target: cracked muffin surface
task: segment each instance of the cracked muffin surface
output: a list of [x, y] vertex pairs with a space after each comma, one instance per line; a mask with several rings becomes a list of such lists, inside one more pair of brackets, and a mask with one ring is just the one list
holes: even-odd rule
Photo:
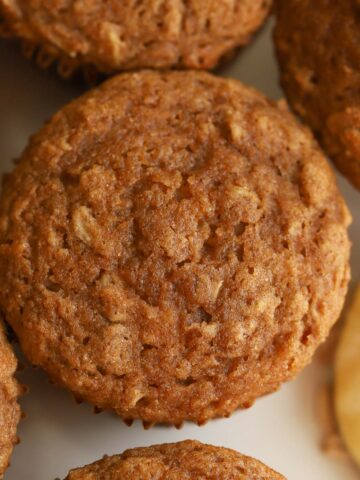
[[125, 480], [193, 480], [285, 480], [285, 478], [253, 458], [244, 456], [233, 450], [203, 444], [199, 442], [187, 440], [179, 443], [158, 445], [145, 448], [138, 448], [125, 451], [123, 454], [106, 457], [99, 461], [87, 466], [71, 471], [65, 480]]
[[18, 423], [20, 419], [20, 408], [17, 402], [17, 398], [20, 393], [20, 389], [14, 377], [17, 367], [17, 362], [15, 356], [7, 339], [3, 323], [0, 320], [0, 479], [2, 479], [3, 475], [9, 464], [10, 458], [14, 447], [17, 442], [16, 432]]
[[58, 384], [64, 385], [76, 395], [104, 409], [111, 409], [127, 420], [139, 418], [148, 423], [165, 422], [177, 425], [186, 419], [202, 423], [213, 417], [230, 415], [234, 409], [248, 407], [259, 396], [277, 389], [282, 382], [290, 379], [309, 362], [316, 347], [324, 340], [341, 311], [349, 276], [349, 242], [346, 230], [351, 218], [336, 185], [332, 171], [310, 133], [298, 124], [283, 104], [276, 105], [257, 92], [235, 81], [198, 72], [143, 72], [117, 76], [61, 109], [31, 140], [13, 172], [6, 177], [0, 203], [0, 305], [31, 363], [42, 366]]
[[281, 70], [281, 82], [293, 108], [312, 128], [340, 171], [360, 190], [360, 0], [339, 0], [335, 1], [323, 0], [302, 1], [296, 0], [278, 0], [276, 4], [277, 24], [275, 32], [275, 39]]
[[88, 64], [95, 66], [100, 72], [111, 73], [121, 70], [144, 68], [167, 68], [171, 67], [192, 68], [213, 68], [220, 60], [234, 49], [247, 43], [253, 34], [263, 23], [269, 11], [272, 0], [123, 0], [80, 0], [76, 1], [64, 0], [0, 0], [0, 14], [3, 19], [3, 29], [8, 34], [39, 46], [38, 61], [45, 66], [54, 58], [60, 61], [60, 69], [65, 75], [72, 66]]

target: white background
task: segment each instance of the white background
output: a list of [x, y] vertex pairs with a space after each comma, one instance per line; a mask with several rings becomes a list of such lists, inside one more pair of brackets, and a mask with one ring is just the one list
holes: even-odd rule
[[[71, 468], [95, 461], [104, 454], [118, 453], [128, 448], [187, 439], [198, 439], [205, 442], [232, 448], [260, 459], [293, 480], [354, 480], [360, 478], [360, 474], [345, 464], [325, 456], [319, 449], [321, 430], [315, 411], [315, 398], [318, 386], [323, 380], [324, 373], [318, 365], [311, 365], [295, 381], [283, 387], [280, 392], [259, 400], [251, 410], [236, 413], [229, 419], [212, 421], [203, 427], [187, 424], [179, 431], [172, 428], [157, 427], [145, 432], [139, 422], [128, 428], [112, 414], [104, 413], [95, 416], [90, 405], [76, 405], [69, 393], [48, 384], [45, 374], [28, 366], [20, 376], [21, 381], [29, 385], [30, 393], [20, 401], [27, 416], [18, 429], [21, 441], [12, 458], [12, 465], [5, 476], [6, 480], [52, 480], [57, 477], [63, 478]], [[38, 70], [21, 57], [16, 47], [5, 42], [0, 42], [0, 165], [3, 172], [11, 167], [11, 160], [18, 156], [26, 144], [28, 136], [35, 131], [61, 106], [82, 91], [83, 86], [66, 83], [55, 76]], [[247, 83], [257, 87], [273, 99], [282, 96], [278, 84], [278, 75], [271, 42], [271, 24], [257, 38], [254, 43], [235, 59], [222, 73], [236, 77]], [[360, 260], [359, 256], [360, 234], [360, 195], [343, 178], [339, 178], [339, 183], [352, 211], [354, 222], [351, 233], [354, 244], [352, 262], [354, 280], [360, 280]]]

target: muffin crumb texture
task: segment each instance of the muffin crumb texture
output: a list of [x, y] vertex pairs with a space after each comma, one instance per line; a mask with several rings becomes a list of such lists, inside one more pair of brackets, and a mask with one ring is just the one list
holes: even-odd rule
[[237, 408], [248, 408], [257, 397], [275, 390], [305, 366], [340, 314], [349, 278], [349, 242], [347, 233], [350, 217], [325, 158], [307, 130], [298, 125], [283, 104], [278, 106], [236, 81], [196, 72], [140, 73], [117, 76], [62, 109], [34, 136], [13, 172], [6, 178], [0, 204], [0, 304], [31, 363], [42, 366], [56, 382], [101, 408], [114, 410], [125, 420], [140, 418], [148, 423], [164, 422], [178, 424], [187, 419], [202, 424], [212, 417], [229, 415]]

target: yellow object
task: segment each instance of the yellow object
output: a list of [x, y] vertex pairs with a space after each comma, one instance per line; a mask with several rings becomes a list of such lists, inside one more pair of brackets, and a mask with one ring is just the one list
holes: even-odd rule
[[343, 439], [350, 453], [360, 466], [360, 286], [359, 284], [352, 305], [347, 315], [346, 322], [339, 343], [336, 354], [335, 365], [335, 406], [337, 418]]

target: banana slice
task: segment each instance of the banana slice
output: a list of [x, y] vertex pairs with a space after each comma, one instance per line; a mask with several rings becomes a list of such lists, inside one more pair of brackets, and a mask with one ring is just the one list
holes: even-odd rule
[[347, 316], [346, 323], [343, 330], [336, 353], [335, 364], [335, 407], [338, 422], [343, 439], [350, 453], [360, 466], [360, 286], [359, 284], [353, 302]]

